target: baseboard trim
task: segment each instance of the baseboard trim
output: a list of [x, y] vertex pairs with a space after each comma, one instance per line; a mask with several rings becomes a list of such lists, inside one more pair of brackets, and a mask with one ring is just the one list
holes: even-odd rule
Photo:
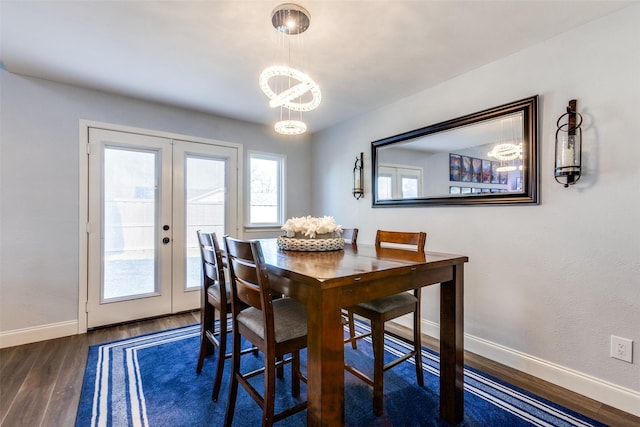
[[0, 348], [4, 348], [57, 338], [78, 334], [78, 320], [71, 320], [73, 321], [60, 322], [32, 327], [0, 332]]
[[[622, 387], [577, 371], [529, 355], [475, 336], [468, 334], [464, 334], [464, 340], [465, 350], [554, 384], [636, 416], [640, 416], [640, 392]], [[440, 332], [439, 323], [423, 320], [421, 325], [423, 334], [439, 340]], [[398, 318], [396, 323], [412, 329], [412, 321], [410, 317]]]

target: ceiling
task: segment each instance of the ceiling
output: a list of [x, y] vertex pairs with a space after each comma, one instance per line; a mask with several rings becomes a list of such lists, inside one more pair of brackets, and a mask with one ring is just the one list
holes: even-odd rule
[[[271, 24], [271, 11], [283, 1], [275, 0], [245, 1], [240, 0], [178, 1], [64, 1], [0, 0], [1, 33], [0, 62], [11, 72], [125, 95], [247, 121], [272, 125], [279, 116], [279, 110], [271, 109], [258, 84], [258, 75], [274, 61], [278, 36]], [[299, 4], [311, 13], [311, 25], [304, 34], [303, 69], [321, 86], [323, 102], [316, 110], [303, 114], [311, 133], [418, 92], [622, 8], [632, 2], [579, 0], [461, 1], [405, 1], [299, 0]]]

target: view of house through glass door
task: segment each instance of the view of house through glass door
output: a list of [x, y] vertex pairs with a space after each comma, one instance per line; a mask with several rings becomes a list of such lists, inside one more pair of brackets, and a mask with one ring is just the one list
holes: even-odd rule
[[88, 272], [88, 328], [193, 309], [200, 307], [201, 266], [196, 230], [215, 231], [219, 237], [236, 227], [238, 148], [101, 129], [89, 128], [89, 177]]

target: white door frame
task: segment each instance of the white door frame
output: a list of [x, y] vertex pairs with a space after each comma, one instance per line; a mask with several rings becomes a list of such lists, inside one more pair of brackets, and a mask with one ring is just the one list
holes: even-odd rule
[[79, 272], [78, 281], [79, 285], [78, 294], [78, 334], [87, 333], [88, 266], [88, 233], [89, 179], [89, 158], [88, 154], [89, 140], [89, 128], [100, 128], [108, 130], [126, 132], [201, 143], [237, 149], [238, 153], [236, 179], [238, 186], [238, 195], [235, 210], [237, 214], [237, 219], [231, 227], [235, 229], [235, 235], [241, 237], [243, 209], [243, 145], [240, 144], [154, 130], [81, 119], [79, 123], [79, 229]]

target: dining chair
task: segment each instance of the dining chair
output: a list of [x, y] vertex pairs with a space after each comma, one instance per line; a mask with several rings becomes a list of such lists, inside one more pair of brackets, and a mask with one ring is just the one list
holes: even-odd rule
[[[421, 354], [421, 318], [420, 314], [421, 296], [420, 289], [416, 289], [411, 292], [404, 292], [354, 305], [346, 308], [352, 313], [369, 320], [371, 325], [371, 333], [350, 337], [352, 344], [358, 339], [371, 334], [374, 357], [374, 366], [373, 379], [353, 366], [345, 364], [346, 370], [373, 387], [373, 410], [376, 415], [383, 415], [383, 379], [385, 371], [414, 356], [417, 382], [420, 386], [424, 385]], [[384, 359], [384, 322], [413, 312], [413, 337], [411, 351], [385, 364]], [[377, 230], [375, 244], [377, 250], [388, 245], [400, 251], [414, 253], [424, 254], [426, 238], [426, 232], [402, 232]]]
[[[345, 343], [350, 342], [353, 349], [357, 349], [356, 337], [353, 312], [346, 308], [342, 310], [343, 322], [347, 324], [349, 329], [349, 337], [344, 341]], [[344, 238], [345, 242], [355, 246], [357, 243], [358, 232], [358, 228], [342, 228], [342, 237]]]
[[[226, 353], [227, 336], [229, 332], [228, 327], [228, 316], [231, 312], [231, 305], [230, 290], [224, 271], [224, 260], [218, 242], [216, 234], [198, 230], [197, 234], [200, 248], [202, 267], [202, 293], [200, 314], [201, 318], [201, 332], [200, 347], [196, 371], [199, 375], [202, 370], [205, 358], [217, 350], [216, 363], [216, 370], [214, 376], [214, 385], [212, 393], [212, 400], [217, 401], [220, 391], [225, 360], [231, 357], [231, 353]], [[219, 314], [219, 324], [217, 332], [215, 326], [215, 316], [216, 310]], [[257, 350], [253, 348], [242, 349], [243, 353], [253, 352], [257, 354]]]
[[353, 245], [357, 244], [358, 228], [342, 228], [342, 237], [344, 238], [345, 242], [345, 243], [349, 243]]
[[[291, 364], [291, 378], [292, 396], [298, 399], [300, 395], [300, 381], [307, 382], [300, 369], [300, 350], [307, 347], [307, 313], [306, 306], [291, 298], [274, 297], [268, 272], [259, 240], [243, 241], [226, 236], [224, 238], [230, 276], [233, 330], [232, 371], [224, 426], [231, 426], [234, 415], [238, 385], [239, 383], [262, 409], [262, 426], [270, 426], [275, 422], [305, 409], [307, 405], [306, 400], [275, 414], [275, 401], [276, 369], [285, 364]], [[246, 373], [241, 373], [240, 352], [241, 337], [247, 339], [264, 354], [264, 368]], [[248, 380], [263, 373], [264, 390], [261, 395]]]
[[[202, 232], [198, 229], [197, 234], [200, 247], [203, 276], [201, 306], [201, 340], [196, 372], [200, 375], [205, 357], [215, 352], [217, 347], [216, 367], [212, 397], [212, 401], [217, 401], [220, 389], [225, 359], [232, 356], [226, 353], [227, 333], [227, 317], [231, 310], [231, 301], [229, 291], [224, 272], [222, 256], [215, 233]], [[217, 332], [215, 329], [215, 311], [219, 312], [219, 327]]]

